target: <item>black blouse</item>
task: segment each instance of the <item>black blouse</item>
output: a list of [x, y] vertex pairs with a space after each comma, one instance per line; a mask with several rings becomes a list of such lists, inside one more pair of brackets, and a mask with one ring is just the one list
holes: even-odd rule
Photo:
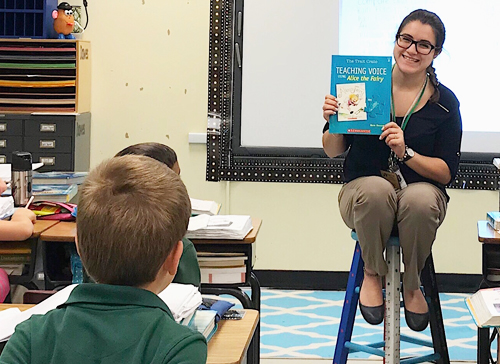
[[[428, 102], [425, 106], [413, 114], [409, 120], [404, 132], [405, 144], [421, 155], [440, 158], [448, 165], [453, 181], [459, 166], [462, 131], [462, 125], [459, 107], [459, 102], [451, 90], [440, 84], [438, 88], [440, 92], [440, 98], [437, 104]], [[379, 135], [359, 135], [351, 134], [345, 136], [347, 146], [349, 150], [344, 161], [344, 173], [345, 183], [363, 176], [381, 176], [380, 170], [388, 170], [388, 160], [390, 153], [390, 148], [386, 145], [384, 140], [379, 140]], [[433, 184], [443, 191], [448, 198], [443, 184], [423, 177], [401, 162], [400, 168], [407, 184], [418, 182], [428, 182]], [[396, 119], [397, 124], [401, 126], [402, 117]], [[329, 122], [324, 127], [323, 132], [328, 130]]]

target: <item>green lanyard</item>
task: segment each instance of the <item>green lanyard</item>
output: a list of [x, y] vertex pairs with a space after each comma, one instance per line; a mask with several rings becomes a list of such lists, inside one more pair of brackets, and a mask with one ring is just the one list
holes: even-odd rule
[[[419, 95], [417, 96], [404, 117], [401, 125], [401, 129], [404, 131], [408, 122], [410, 118], [414, 112], [417, 106], [421, 100], [425, 91], [428, 82], [429, 76], [427, 73], [426, 78]], [[395, 108], [393, 98], [392, 84], [391, 86], [391, 121], [396, 122], [395, 112]]]

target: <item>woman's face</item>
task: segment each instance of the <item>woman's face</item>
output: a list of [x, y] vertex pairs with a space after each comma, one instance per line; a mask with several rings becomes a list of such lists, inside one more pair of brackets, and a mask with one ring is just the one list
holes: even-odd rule
[[[416, 48], [416, 44], [413, 44], [407, 49], [400, 47], [396, 41], [394, 48], [394, 57], [400, 71], [406, 74], [416, 74], [426, 72], [427, 67], [432, 63], [433, 59], [437, 56], [436, 49], [432, 49], [429, 54], [425, 55], [417, 52]], [[400, 34], [415, 41], [422, 41], [427, 42], [434, 46], [436, 45], [436, 38], [433, 30], [431, 26], [427, 24], [423, 24], [419, 21], [412, 21], [405, 26], [401, 31]]]

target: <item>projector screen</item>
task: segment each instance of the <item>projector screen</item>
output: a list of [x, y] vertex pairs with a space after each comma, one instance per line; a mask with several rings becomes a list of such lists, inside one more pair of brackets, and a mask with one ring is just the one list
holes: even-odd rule
[[453, 91], [460, 100], [464, 134], [462, 145], [462, 152], [475, 152], [500, 153], [500, 118], [495, 106], [500, 98], [500, 72], [496, 71], [498, 36], [500, 32], [500, 0], [481, 0], [480, 6], [471, 5], [470, 0], [387, 0], [383, 1], [373, 0], [252, 0], [244, 2], [243, 23], [243, 55], [241, 85], [241, 115], [235, 114], [235, 121], [240, 123], [240, 145], [245, 148], [257, 147], [280, 148], [321, 148], [321, 133], [324, 122], [321, 109], [325, 95], [330, 92], [331, 54], [392, 56], [395, 34], [402, 19], [411, 11], [418, 8], [430, 10], [439, 15], [446, 27], [446, 38], [443, 51], [434, 62], [438, 80]]

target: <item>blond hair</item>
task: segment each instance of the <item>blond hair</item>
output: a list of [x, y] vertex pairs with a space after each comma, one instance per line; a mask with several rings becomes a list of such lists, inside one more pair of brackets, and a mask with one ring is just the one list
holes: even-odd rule
[[103, 162], [90, 172], [80, 190], [77, 219], [77, 231], [79, 252], [84, 266], [90, 276], [99, 283], [134, 286], [139, 286], [154, 281], [161, 266], [178, 241], [182, 239], [186, 232], [191, 210], [190, 200], [184, 184], [174, 172], [164, 164], [148, 157], [132, 155], [111, 158]]

